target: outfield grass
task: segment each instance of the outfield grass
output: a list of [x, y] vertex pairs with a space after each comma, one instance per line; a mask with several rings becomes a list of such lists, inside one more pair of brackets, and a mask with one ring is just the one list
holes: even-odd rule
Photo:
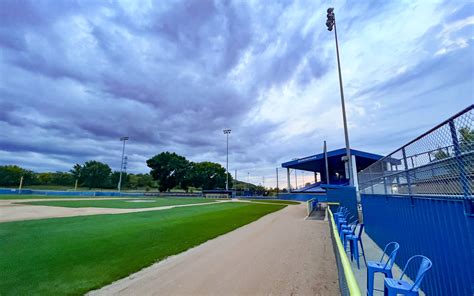
[[[18, 202], [18, 204], [39, 205], [51, 206], [66, 207], [77, 208], [86, 207], [109, 208], [143, 208], [167, 206], [175, 205], [192, 204], [214, 202], [216, 199], [194, 198], [141, 198], [139, 199], [113, 200], [90, 200], [50, 201]], [[146, 202], [132, 202], [137, 200], [146, 200]]]
[[250, 203], [222, 203], [220, 204], [178, 208], [168, 210], [114, 215], [100, 215], [0, 223], [0, 268], [1, 272], [0, 295], [60, 295], [71, 294], [78, 295], [103, 286], [128, 275], [167, 257], [176, 254], [249, 223], [267, 214], [283, 208], [285, 206]]
[[271, 199], [267, 200], [263, 199], [243, 199], [241, 200], [246, 200], [256, 202], [274, 203], [278, 204], [293, 205], [300, 204], [299, 202], [293, 201], [279, 200]]

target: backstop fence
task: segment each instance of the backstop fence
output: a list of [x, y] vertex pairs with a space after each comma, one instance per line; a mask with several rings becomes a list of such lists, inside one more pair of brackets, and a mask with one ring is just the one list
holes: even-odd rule
[[[391, 241], [398, 241], [401, 247], [397, 259], [397, 264], [403, 267], [408, 258], [416, 254], [424, 254], [433, 261], [433, 267], [422, 284], [422, 288], [428, 295], [474, 295], [474, 269], [472, 265], [474, 261], [474, 217], [473, 194], [474, 170], [474, 104], [467, 108], [366, 168], [358, 174], [365, 227], [366, 231], [380, 247]], [[417, 274], [414, 266], [408, 273], [412, 278]]]

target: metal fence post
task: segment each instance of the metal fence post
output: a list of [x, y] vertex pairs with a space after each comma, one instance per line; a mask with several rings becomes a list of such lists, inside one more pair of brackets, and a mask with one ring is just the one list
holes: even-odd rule
[[459, 172], [460, 181], [463, 193], [464, 199], [464, 206], [466, 214], [473, 214], [472, 198], [469, 193], [469, 186], [468, 177], [465, 168], [463, 160], [461, 156], [461, 151], [454, 122], [453, 120], [449, 120], [449, 125], [453, 146], [455, 157]]
[[407, 182], [408, 195], [409, 194], [412, 205], [414, 204], [413, 196], [412, 193], [411, 180], [410, 175], [408, 169], [407, 159], [406, 154], [405, 147], [403, 147], [402, 150], [403, 159], [405, 170]]

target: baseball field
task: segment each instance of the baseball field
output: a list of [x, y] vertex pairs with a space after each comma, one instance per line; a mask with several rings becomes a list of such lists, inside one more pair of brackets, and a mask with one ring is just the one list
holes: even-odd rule
[[[108, 291], [129, 276], [159, 262], [167, 262], [166, 258], [181, 258], [186, 255], [173, 256], [202, 245], [215, 254], [224, 251], [219, 247], [212, 247], [212, 243], [216, 237], [228, 238], [237, 235], [234, 230], [240, 228], [248, 230], [253, 237], [257, 234], [247, 224], [261, 223], [261, 218], [269, 214], [278, 212], [287, 207], [296, 207], [304, 214], [304, 207], [298, 203], [279, 201], [236, 201], [195, 198], [74, 198], [58, 198], [51, 199], [5, 199], [0, 202], [0, 267], [2, 274], [0, 284], [0, 295], [79, 295], [102, 288], [95, 293], [106, 295], [120, 293]], [[152, 294], [135, 287], [124, 294]], [[261, 232], [262, 238], [245, 240], [240, 249], [244, 250], [246, 245], [266, 237]], [[274, 230], [285, 233], [287, 225], [283, 225]], [[180, 279], [177, 272], [167, 272], [176, 280]], [[190, 257], [188, 265], [196, 264], [196, 257]], [[276, 252], [274, 256], [285, 258], [284, 254]], [[227, 267], [229, 271], [236, 270], [232, 264]], [[172, 287], [170, 293], [182, 293]], [[205, 264], [210, 268], [216, 262]], [[224, 257], [233, 255], [221, 253]], [[161, 281], [150, 280], [156, 284]], [[251, 255], [253, 249], [246, 252]]]

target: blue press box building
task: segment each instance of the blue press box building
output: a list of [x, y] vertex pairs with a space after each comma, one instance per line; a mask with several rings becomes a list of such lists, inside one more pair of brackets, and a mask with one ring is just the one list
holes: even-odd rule
[[[349, 209], [355, 217], [357, 214], [357, 173], [371, 165], [383, 157], [382, 155], [375, 154], [353, 149], [350, 149], [353, 166], [353, 176], [355, 177], [354, 186], [349, 185], [350, 182], [346, 158], [346, 148], [339, 149], [327, 152], [328, 173], [326, 173], [326, 163], [325, 154], [321, 153], [314, 155], [282, 163], [282, 167], [287, 169], [287, 186], [289, 192], [279, 194], [279, 199], [303, 201], [313, 200], [315, 203], [320, 202], [338, 202]], [[316, 180], [319, 174], [321, 181], [300, 188], [292, 188], [290, 183], [291, 175], [290, 170], [299, 170], [313, 172]]]

